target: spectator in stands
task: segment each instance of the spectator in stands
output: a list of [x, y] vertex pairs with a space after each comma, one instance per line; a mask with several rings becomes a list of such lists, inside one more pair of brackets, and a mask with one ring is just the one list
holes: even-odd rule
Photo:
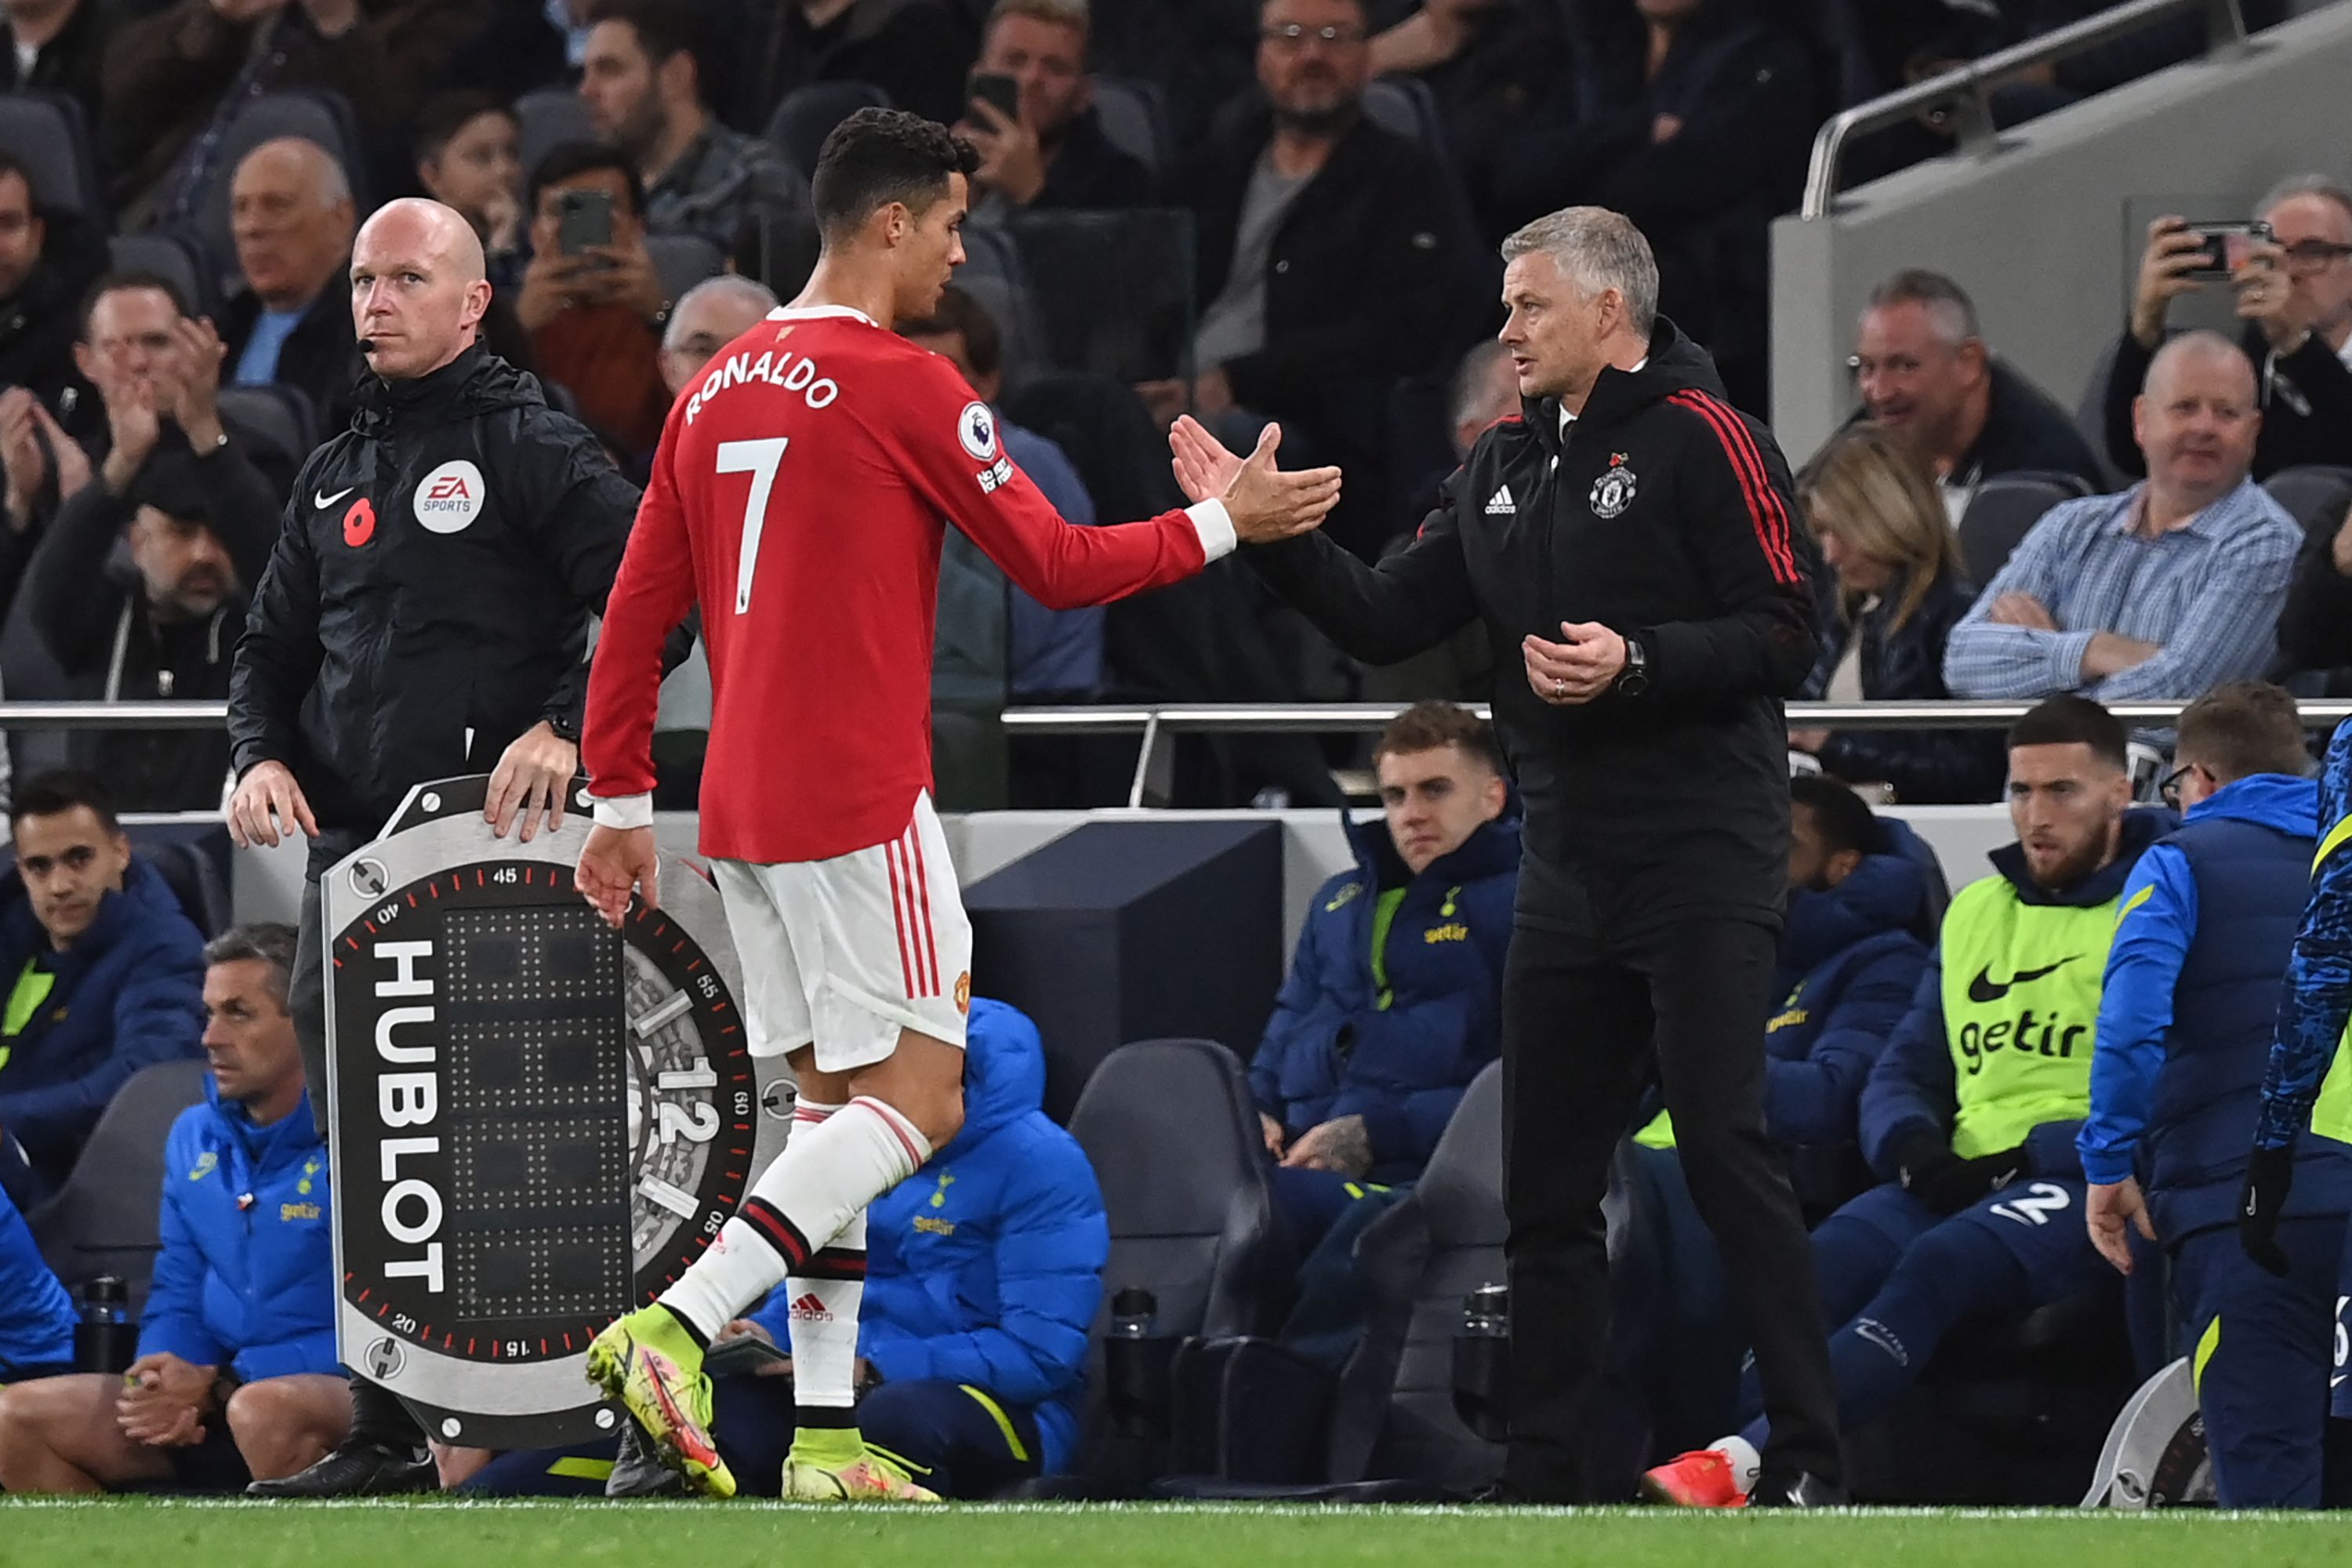
[[1497, 1055], [1501, 979], [1517, 882], [1520, 835], [1487, 724], [1452, 703], [1426, 701], [1412, 707], [1383, 730], [1373, 757], [1385, 820], [1362, 826], [1341, 815], [1356, 865], [1328, 880], [1313, 896], [1289, 972], [1252, 1062], [1248, 1078], [1275, 1175], [1276, 1201], [1303, 1257], [1361, 1194], [1360, 1182], [1392, 1184], [1415, 1181], [1471, 1079]]
[[[1946, 1333], [1964, 1318], [1990, 1312], [2012, 1319], [2102, 1283], [2107, 1273], [2078, 1218], [2085, 1190], [2074, 1138], [2088, 1108], [2094, 1026], [2099, 1016], [2103, 971], [2126, 880], [2147, 847], [2172, 825], [2168, 812], [2131, 809], [2124, 727], [2095, 702], [2063, 695], [2042, 702], [2010, 731], [2010, 810], [2020, 841], [1992, 854], [1997, 875], [1972, 883], [1955, 898], [1911, 1007], [1888, 1041], [1862, 1093], [1860, 1127], [1865, 1159], [1884, 1183], [1838, 1210], [1813, 1233], [1813, 1251], [1830, 1337], [1841, 1424], [1848, 1434], [1882, 1411], [1922, 1373]], [[1769, 1426], [1759, 1417], [1738, 1434], [1651, 1470], [1642, 1489], [1652, 1500], [1697, 1506], [1733, 1506], [1748, 1493]], [[1750, 1414], [1761, 1407], [1751, 1378], [1742, 1395]]]
[[77, 306], [92, 281], [107, 268], [106, 240], [96, 226], [79, 215], [39, 199], [26, 164], [12, 155], [0, 152], [0, 386], [27, 391], [52, 413], [64, 417], [89, 390], [77, 373], [72, 353]]
[[982, 163], [972, 179], [975, 216], [997, 216], [1007, 211], [1139, 207], [1156, 205], [1156, 177], [1149, 168], [1108, 141], [1091, 101], [1092, 79], [1089, 73], [1090, 9], [1088, 0], [996, 0], [989, 17], [975, 73], [1010, 76], [1018, 83], [1017, 114], [1008, 116], [997, 106], [973, 98], [956, 129], [979, 149]]
[[1956, 697], [2017, 700], [2077, 690], [2105, 702], [2192, 699], [2225, 680], [2260, 675], [2273, 656], [2276, 626], [2303, 531], [2248, 475], [2261, 416], [2253, 368], [2236, 346], [2214, 332], [2191, 332], [2167, 343], [2148, 367], [2146, 388], [2135, 405], [2136, 430], [2149, 478], [2122, 493], [2063, 502], [2039, 521], [1951, 636], [1945, 657], [1945, 680]]
[[[1792, 777], [1788, 917], [1779, 944], [1776, 990], [1785, 998], [1764, 1027], [1766, 1130], [1787, 1155], [1793, 1184], [1809, 1214], [1832, 1210], [1853, 1196], [1861, 1090], [1888, 1037], [1905, 1018], [1926, 964], [1927, 876], [1906, 847], [1916, 843], [1899, 819], [1881, 819], [1846, 785], [1817, 775]], [[1697, 1211], [1675, 1151], [1672, 1120], [1662, 1110], [1634, 1137], [1635, 1209], [1654, 1229], [1657, 1264], [1649, 1279], [1620, 1280], [1628, 1296], [1612, 1314], [1618, 1364], [1633, 1364], [1650, 1402], [1654, 1435], [1666, 1448], [1706, 1440], [1733, 1419], [1742, 1343], [1719, 1252]]]
[[[1022, 702], [1077, 700], [1094, 694], [1103, 680], [1104, 609], [1049, 610], [1006, 579], [1001, 570], [960, 531], [950, 530], [943, 553], [938, 670], [952, 668], [960, 647], [1009, 638], [1009, 693]], [[967, 292], [950, 284], [930, 318], [898, 323], [899, 334], [952, 362], [980, 401], [994, 405], [1003, 389], [1001, 331], [989, 310]], [[1094, 503], [1068, 458], [1055, 442], [999, 416], [997, 429], [1006, 453], [1068, 521], [1090, 525], [1097, 521]], [[960, 624], [977, 616], [980, 625]]]
[[[163, 412], [128, 378], [105, 384], [113, 438], [96, 479], [66, 502], [35, 552], [27, 576], [31, 622], [67, 676], [103, 677], [102, 700], [226, 699], [232, 652], [243, 623], [247, 588], [259, 580], [277, 536], [279, 507], [268, 479], [230, 448], [215, 444], [189, 451], [158, 452]], [[225, 731], [100, 731], [75, 738], [69, 754], [107, 778], [118, 802], [133, 810], [211, 810], [226, 795], [230, 756]], [[186, 385], [165, 389], [187, 427], [216, 436], [222, 426], [209, 402], [222, 352], [216, 341]], [[117, 544], [128, 540], [129, 572], [110, 570]]]
[[643, 222], [653, 233], [693, 235], [710, 242], [723, 257], [748, 251], [761, 259], [754, 270], [778, 277], [787, 257], [803, 277], [816, 252], [815, 226], [805, 172], [795, 170], [773, 146], [719, 123], [709, 104], [700, 34], [691, 10], [657, 0], [601, 0], [591, 11], [593, 25], [580, 90], [598, 138], [630, 159], [643, 185]]
[[1622, 212], [1649, 237], [1661, 271], [1660, 309], [1711, 353], [1737, 406], [1763, 407], [1769, 300], [1768, 228], [1770, 218], [1795, 205], [1820, 110], [1808, 50], [1801, 39], [1769, 19], [1756, 0], [1600, 0], [1573, 13], [1576, 64], [1532, 129], [1497, 154], [1491, 201], [1496, 225], [1505, 229], [1561, 206], [1591, 204]]
[[462, 214], [474, 227], [484, 247], [487, 273], [496, 291], [505, 291], [520, 279], [525, 229], [519, 122], [512, 110], [485, 92], [463, 91], [443, 95], [425, 105], [414, 136], [417, 177], [427, 194]]
[[[2289, 667], [2297, 669], [2334, 669], [2352, 664], [2352, 511], [2335, 528], [2308, 540], [2292, 578], [2278, 627], [2280, 648]], [[0, 395], [0, 439], [7, 429], [6, 395]]]
[[[1045, 1062], [1035, 1025], [1009, 1005], [975, 997], [971, 1010], [964, 1127], [927, 1168], [876, 1201], [864, 1221], [868, 1267], [859, 1335], [858, 1424], [870, 1443], [908, 1459], [926, 1488], [948, 1498], [985, 1499], [1021, 1480], [1073, 1468], [1089, 1330], [1100, 1299], [1109, 1238], [1097, 1177], [1077, 1143], [1042, 1112]], [[776, 1495], [795, 1416], [787, 1365], [770, 1363], [754, 1374], [721, 1376], [714, 1382], [712, 1430], [722, 1455], [753, 1494]], [[615, 1440], [575, 1450], [558, 1474], [553, 1452], [509, 1453], [475, 1478], [470, 1490], [527, 1494], [583, 1492], [628, 1497], [676, 1486], [676, 1479], [645, 1458], [625, 1458], [604, 1482], [579, 1458], [614, 1459]], [[757, 1316], [730, 1327], [773, 1346], [787, 1343], [791, 1303], [781, 1290]]]
[[1488, 426], [1521, 414], [1522, 403], [1516, 370], [1507, 349], [1496, 340], [1488, 339], [1478, 342], [1462, 357], [1450, 387], [1451, 442], [1456, 461], [1465, 458], [1477, 438]]
[[159, 872], [133, 853], [104, 785], [89, 773], [60, 770], [19, 783], [9, 811], [16, 867], [0, 880], [0, 975], [14, 975], [0, 1019], [0, 1184], [23, 1206], [61, 1182], [113, 1093], [144, 1066], [194, 1055], [202, 1014], [202, 939]]
[[263, 142], [238, 163], [231, 188], [232, 229], [245, 289], [222, 311], [222, 334], [227, 344], [230, 379], [238, 386], [282, 383], [308, 396], [325, 432], [338, 431], [349, 421], [352, 386], [362, 371], [343, 279], [354, 232], [355, 210], [349, 181], [334, 157], [315, 142], [290, 137]]
[[0, 1393], [0, 1483], [12, 1492], [91, 1492], [163, 1481], [199, 1490], [226, 1490], [303, 1468], [341, 1438], [351, 1415], [332, 1330], [335, 1292], [326, 1145], [314, 1128], [287, 997], [296, 932], [283, 924], [236, 927], [205, 948], [204, 1048], [212, 1072], [205, 1102], [182, 1112], [166, 1140], [159, 1256], [140, 1332], [139, 1356], [124, 1376], [100, 1373], [48, 1379]]
[[1924, 268], [1906, 268], [1877, 285], [1862, 317], [1853, 363], [1863, 407], [1859, 414], [1902, 437], [1933, 473], [1953, 525], [1957, 525], [1977, 487], [1985, 479], [2021, 469], [2062, 472], [2081, 479], [2093, 493], [2105, 488], [2105, 475], [2069, 415], [2013, 367], [1995, 357], [1982, 338], [1973, 302], [1952, 279]]
[[[654, 448], [671, 403], [662, 373], [657, 322], [665, 308], [664, 291], [645, 243], [643, 189], [635, 164], [616, 148], [575, 142], [554, 147], [532, 172], [529, 188], [532, 258], [524, 272], [516, 310], [541, 373], [573, 394], [583, 421], [624, 453], [642, 454]], [[611, 241], [567, 247], [563, 231], [563, 197], [574, 191], [602, 197], [610, 214]]]
[[[2240, 342], [2259, 369], [2260, 434], [2251, 465], [2257, 480], [2297, 464], [2352, 464], [2352, 192], [2321, 175], [2303, 175], [2284, 180], [2258, 204], [2255, 216], [2271, 226], [2275, 243], [2246, 245], [2242, 258], [2232, 249], [2230, 288], [2238, 316], [2248, 323]], [[2172, 300], [2207, 287], [2196, 276], [2206, 244], [2178, 216], [2165, 216], [2151, 224], [2126, 331], [2116, 343], [2103, 400], [2108, 458], [2126, 475], [2146, 472], [2136, 441], [2134, 390], [2140, 385], [2167, 334], [2167, 320]]]
[[101, 0], [5, 0], [0, 6], [0, 91], [56, 93], [74, 100], [81, 109], [87, 129], [95, 136], [101, 112], [101, 70], [110, 35], [118, 23], [117, 10]]
[[0, 1189], [0, 1391], [9, 1384], [71, 1372], [74, 1364], [76, 1311], [70, 1296], [47, 1264], [14, 1201]]
[[1438, 110], [1449, 154], [1465, 176], [1486, 233], [1497, 239], [1512, 226], [1496, 213], [1491, 196], [1495, 165], [1521, 137], [1543, 130], [1559, 85], [1573, 73], [1569, 6], [1517, 0], [1391, 0], [1374, 5], [1373, 74], [1410, 74], [1427, 86]]
[[2293, 1270], [2281, 1279], [2246, 1256], [2234, 1226], [2288, 963], [2319, 837], [2319, 799], [2294, 700], [2277, 687], [2236, 681], [2206, 693], [2182, 713], [2167, 797], [2188, 813], [2185, 826], [2153, 845], [2131, 872], [2106, 965], [2091, 1068], [2089, 1111], [2076, 1140], [2088, 1186], [2086, 1215], [2092, 1242], [2124, 1274], [2133, 1272], [2132, 1227], [2168, 1250], [2176, 1343], [2197, 1348], [2198, 1394], [2222, 1508], [2320, 1507], [2323, 1439], [2346, 1213], [2352, 1205], [2352, 1152], [2326, 1137], [2302, 1140], [2286, 1220], [2274, 1235]]
[[[1808, 698], [1835, 701], [1946, 700], [1944, 665], [1948, 638], [1977, 597], [1964, 573], [1943, 507], [1911, 444], [1873, 423], [1852, 425], [1832, 438], [1799, 480], [1799, 504], [1831, 573], [1815, 588], [1828, 601], [1817, 621], [1822, 654], [1804, 689]], [[1906, 804], [1983, 802], [1997, 797], [2006, 766], [1998, 733], [1965, 731], [1791, 731], [1790, 748], [1817, 755], [1827, 773], [1850, 782], [1886, 784]]]
[[765, 37], [745, 40], [761, 56], [756, 88], [744, 115], [747, 123], [764, 123], [791, 91], [819, 83], [866, 83], [886, 94], [891, 106], [952, 125], [964, 112], [966, 73], [975, 53], [975, 7], [952, 0], [778, 0]]
[[1139, 390], [1164, 424], [1187, 408], [1212, 420], [1236, 408], [1306, 426], [1328, 444], [1372, 413], [1337, 401], [1394, 378], [1432, 372], [1469, 336], [1465, 315], [1479, 287], [1467, 215], [1449, 176], [1427, 150], [1373, 123], [1361, 110], [1371, 64], [1363, 0], [1265, 0], [1260, 11], [1259, 79], [1267, 101], [1202, 147], [1175, 182], [1175, 198], [1196, 215], [1201, 316], [1194, 342], [1195, 379], [1151, 383]]

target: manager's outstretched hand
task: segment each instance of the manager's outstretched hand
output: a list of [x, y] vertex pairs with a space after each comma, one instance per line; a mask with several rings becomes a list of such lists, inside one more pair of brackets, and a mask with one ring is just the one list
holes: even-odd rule
[[624, 829], [597, 825], [592, 827], [575, 868], [575, 887], [606, 921], [617, 929], [626, 916], [632, 893], [641, 890], [647, 909], [658, 908], [656, 847], [654, 829], [650, 826]]
[[1171, 468], [1189, 501], [1222, 499], [1238, 538], [1244, 543], [1265, 543], [1304, 533], [1318, 526], [1336, 504], [1340, 493], [1340, 470], [1329, 467], [1290, 472], [1280, 470], [1275, 462], [1282, 434], [1278, 425], [1268, 424], [1248, 459], [1238, 458], [1190, 416], [1180, 419], [1171, 430]]

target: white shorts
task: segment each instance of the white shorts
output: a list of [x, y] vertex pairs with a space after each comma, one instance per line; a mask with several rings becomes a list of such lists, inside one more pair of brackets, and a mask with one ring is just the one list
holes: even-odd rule
[[816, 1068], [832, 1074], [851, 1071], [887, 1058], [907, 1028], [962, 1047], [970, 1003], [971, 934], [939, 820], [927, 793], [918, 797], [909, 826], [896, 839], [824, 860], [765, 864], [716, 858], [711, 863], [743, 973], [744, 1005], [751, 1055], [780, 1056], [814, 1042]]

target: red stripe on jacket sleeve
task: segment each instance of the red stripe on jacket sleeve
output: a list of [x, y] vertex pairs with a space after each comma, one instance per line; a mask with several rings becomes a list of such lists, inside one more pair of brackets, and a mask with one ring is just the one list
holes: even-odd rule
[[1762, 457], [1745, 424], [1733, 410], [1703, 392], [1687, 389], [1670, 395], [1668, 401], [1699, 414], [1713, 430], [1738, 479], [1755, 533], [1776, 582], [1788, 586], [1800, 586], [1803, 579], [1795, 563], [1790, 540], [1790, 520], [1786, 505], [1771, 484]]

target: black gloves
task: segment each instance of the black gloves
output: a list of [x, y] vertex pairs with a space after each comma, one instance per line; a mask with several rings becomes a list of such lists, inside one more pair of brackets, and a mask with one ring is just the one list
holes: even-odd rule
[[2254, 1262], [2273, 1275], [2283, 1278], [2290, 1272], [2290, 1261], [2275, 1239], [2277, 1226], [2292, 1184], [2294, 1153], [2293, 1148], [2256, 1149], [2250, 1154], [2246, 1180], [2241, 1194], [2239, 1211], [2239, 1235], [2244, 1252]]
[[2024, 1145], [1969, 1159], [1959, 1158], [1940, 1136], [1922, 1130], [1906, 1139], [1898, 1157], [1898, 1184], [1938, 1215], [1950, 1215], [2000, 1189], [2026, 1172], [2028, 1163]]

